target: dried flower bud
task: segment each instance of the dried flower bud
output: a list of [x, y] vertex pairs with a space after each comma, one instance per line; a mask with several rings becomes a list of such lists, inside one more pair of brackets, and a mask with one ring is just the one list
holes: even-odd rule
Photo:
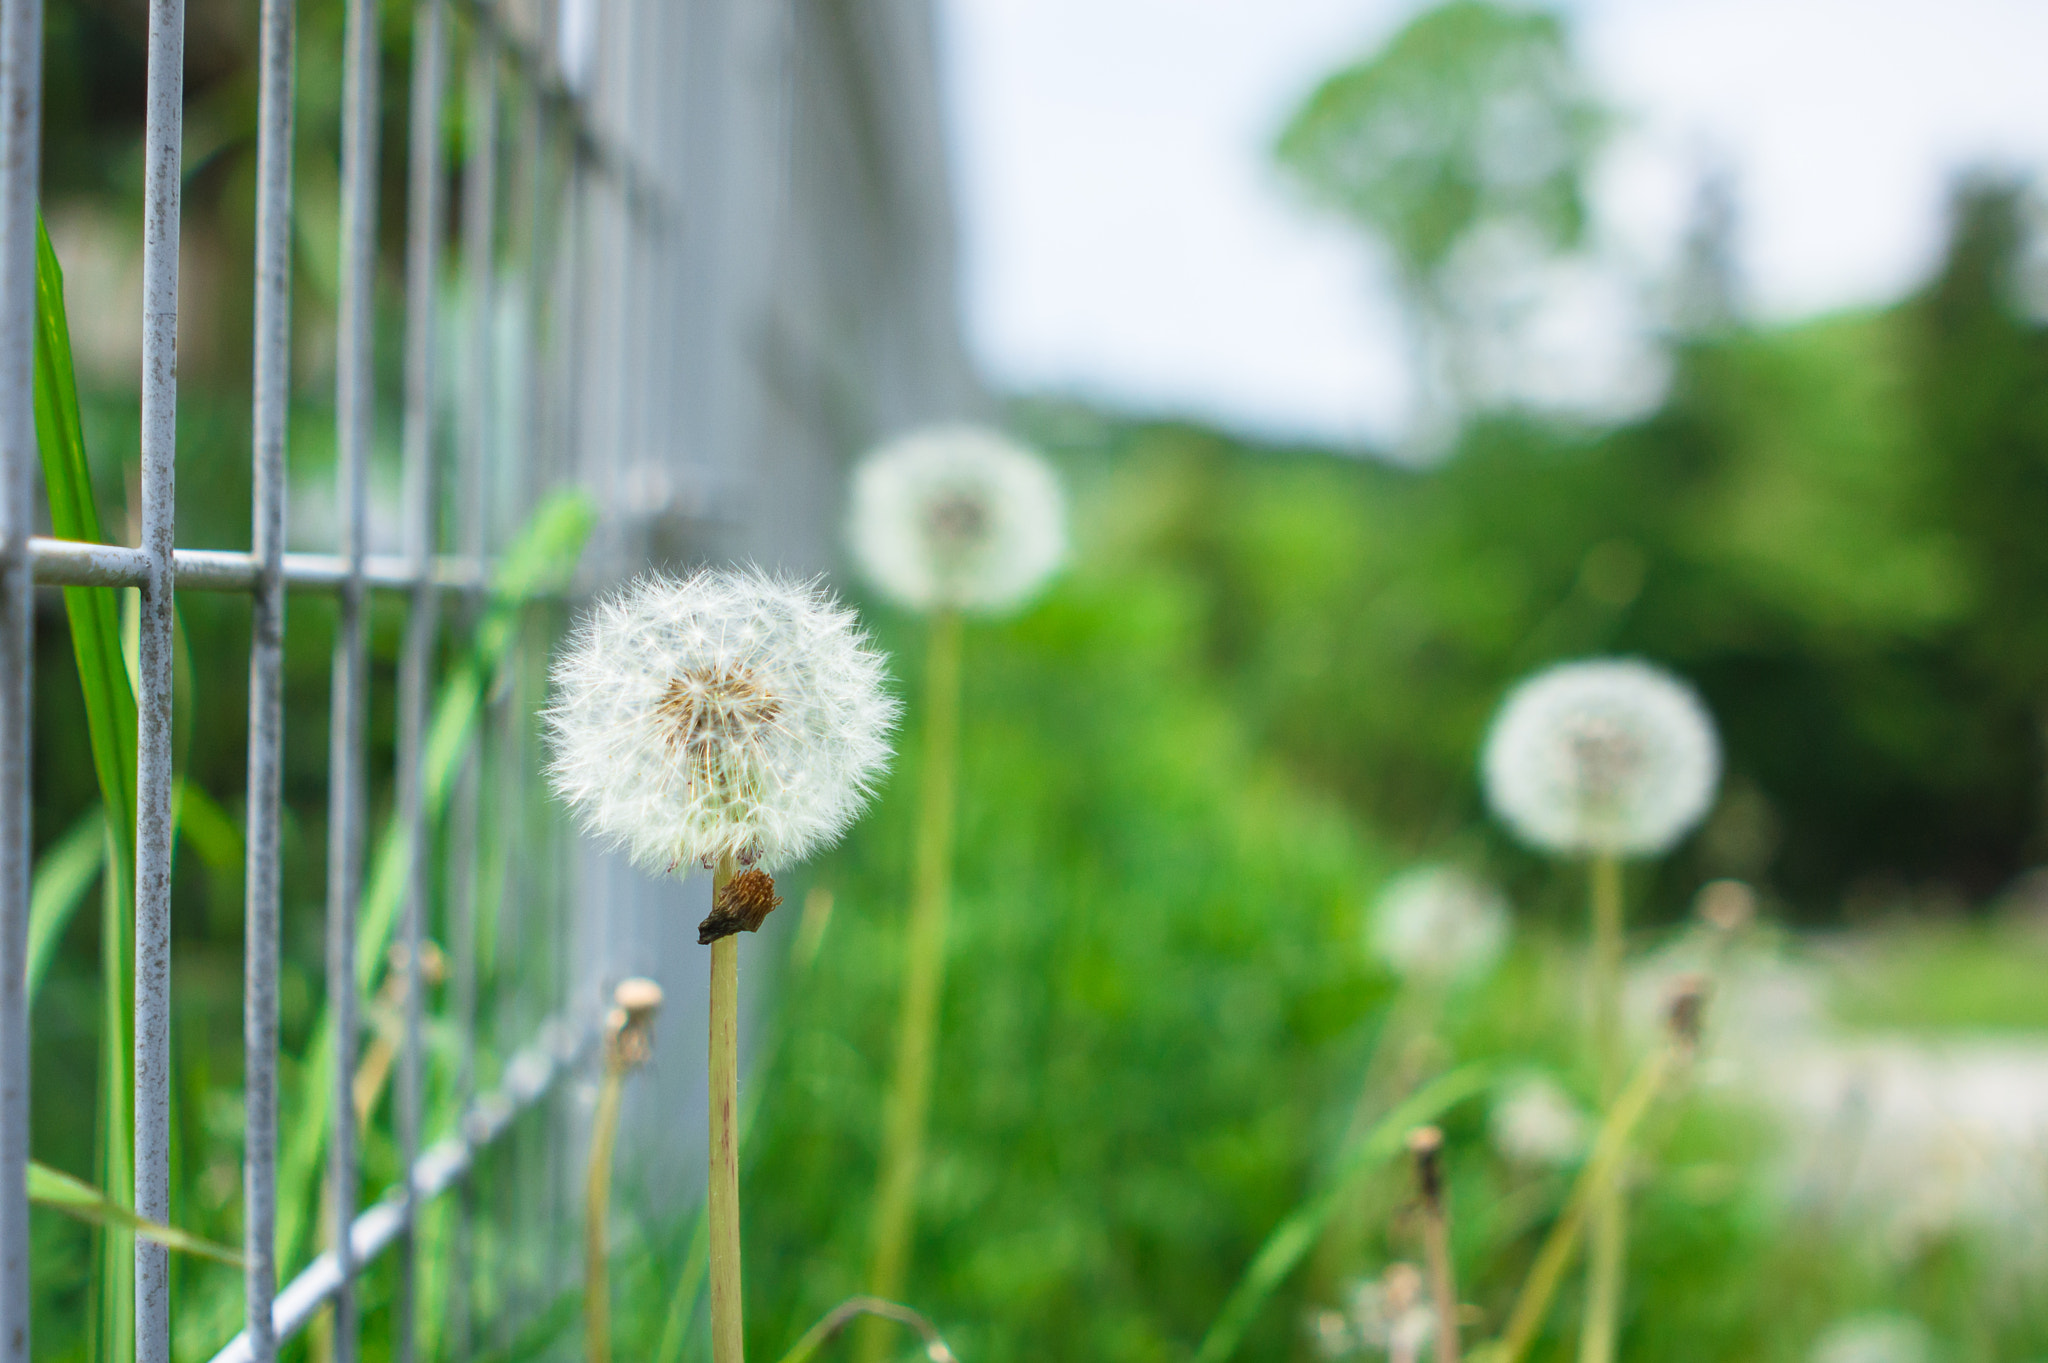
[[1746, 882], [1733, 879], [1720, 879], [1703, 886], [1696, 899], [1696, 910], [1702, 921], [1720, 932], [1731, 935], [1748, 926], [1755, 919], [1757, 907], [1755, 892]]
[[1688, 1048], [1696, 1047], [1701, 1037], [1705, 1004], [1710, 985], [1706, 976], [1696, 973], [1688, 973], [1673, 980], [1667, 1006], [1667, 1019], [1674, 1041]]
[[1443, 1138], [1441, 1130], [1432, 1124], [1414, 1129], [1408, 1134], [1406, 1144], [1415, 1164], [1418, 1187], [1424, 1203], [1432, 1209], [1440, 1207], [1442, 1199], [1442, 1180], [1441, 1157]]
[[760, 869], [749, 869], [735, 876], [722, 887], [714, 898], [712, 913], [699, 924], [699, 943], [706, 944], [741, 931], [756, 932], [766, 917], [783, 901], [776, 895], [773, 879]]
[[613, 992], [614, 1006], [609, 1010], [606, 1020], [606, 1041], [608, 1061], [616, 1069], [629, 1070], [645, 1064], [651, 1055], [652, 1025], [663, 999], [663, 991], [655, 981], [642, 978], [630, 978], [618, 983]]
[[[429, 988], [439, 987], [448, 977], [448, 964], [446, 955], [432, 939], [423, 939], [421, 944], [420, 973], [423, 985]], [[389, 971], [389, 981], [402, 990], [407, 971], [408, 951], [403, 941], [391, 945], [386, 954]]]

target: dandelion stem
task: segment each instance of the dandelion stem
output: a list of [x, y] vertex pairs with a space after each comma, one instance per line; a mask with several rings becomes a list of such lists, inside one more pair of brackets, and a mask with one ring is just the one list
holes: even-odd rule
[[[707, 1198], [713, 1363], [744, 1363], [744, 1345], [742, 1325], [740, 1216], [738, 1180], [738, 1079], [737, 1068], [738, 944], [736, 936], [726, 935], [711, 943], [709, 1075], [710, 1142]], [[721, 855], [714, 877], [713, 902], [737, 872], [733, 856]]]
[[608, 1054], [593, 1121], [586, 1184], [585, 1253], [585, 1334], [587, 1363], [611, 1363], [610, 1300], [608, 1273], [608, 1206], [615, 1144], [626, 1068], [615, 1054]]
[[953, 1363], [954, 1355], [934, 1326], [918, 1312], [896, 1303], [865, 1296], [851, 1298], [836, 1307], [807, 1331], [779, 1363], [806, 1363], [824, 1344], [828, 1343], [856, 1319], [865, 1316], [876, 1322], [893, 1321], [915, 1330], [924, 1341], [926, 1357], [934, 1363]]
[[1620, 1032], [1620, 1004], [1623, 946], [1623, 893], [1621, 865], [1613, 854], [1599, 854], [1590, 864], [1592, 1008], [1590, 1018], [1592, 1051], [1597, 1069], [1603, 1105], [1612, 1102], [1622, 1084], [1622, 1050]]
[[1428, 1125], [1411, 1133], [1407, 1141], [1415, 1162], [1422, 1207], [1422, 1226], [1430, 1294], [1436, 1313], [1435, 1348], [1437, 1363], [1459, 1363], [1458, 1298], [1449, 1244], [1448, 1218], [1443, 1178], [1441, 1129]]
[[[1621, 865], [1617, 856], [1607, 852], [1594, 857], [1590, 867], [1592, 934], [1592, 1046], [1603, 1108], [1613, 1108], [1622, 1082], [1623, 1053], [1621, 1018], [1624, 907]], [[1624, 1181], [1619, 1170], [1599, 1188], [1590, 1211], [1586, 1295], [1578, 1363], [1613, 1363], [1626, 1267], [1627, 1216]], [[1615, 1156], [1618, 1165], [1626, 1161], [1625, 1146]]]
[[1577, 1178], [1565, 1208], [1542, 1245], [1512, 1309], [1500, 1342], [1484, 1353], [1485, 1363], [1518, 1363], [1533, 1342], [1585, 1228], [1592, 1205], [1617, 1177], [1630, 1139], [1670, 1074], [1675, 1058], [1674, 1048], [1664, 1047], [1645, 1060], [1632, 1081], [1606, 1113], [1590, 1155]]
[[[925, 706], [925, 754], [902, 1002], [893, 1079], [887, 1107], [882, 1164], [872, 1229], [869, 1294], [885, 1300], [898, 1297], [904, 1280], [923, 1150], [943, 978], [953, 850], [954, 791], [957, 761], [960, 684], [961, 624], [957, 612], [942, 609], [930, 619]], [[860, 1356], [869, 1363], [881, 1359], [887, 1332], [876, 1322], [860, 1331]]]

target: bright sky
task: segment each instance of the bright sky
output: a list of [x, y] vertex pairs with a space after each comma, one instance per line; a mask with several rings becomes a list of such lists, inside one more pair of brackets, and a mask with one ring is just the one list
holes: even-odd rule
[[[1006, 389], [1073, 392], [1139, 410], [1185, 413], [1268, 434], [1349, 441], [1394, 439], [1404, 422], [1408, 384], [1397, 315], [1375, 256], [1346, 228], [1305, 208], [1270, 166], [1269, 148], [1287, 114], [1320, 77], [1376, 45], [1419, 7], [1411, 0], [941, 0], [943, 45], [964, 233], [964, 293], [970, 341], [990, 381]], [[1731, 171], [1737, 196], [1739, 262], [1753, 312], [1778, 319], [1896, 297], [1924, 275], [1941, 247], [1946, 189], [1956, 168], [1986, 164], [2048, 170], [2048, 5], [2038, 0], [1580, 0], [1568, 5], [1584, 62], [1629, 123], [1595, 179], [1601, 267], [1552, 282], [1547, 348], [1527, 381], [1532, 394], [1586, 410], [1620, 412], [1646, 396], [1633, 319], [1641, 292], [1672, 259], [1706, 165]]]

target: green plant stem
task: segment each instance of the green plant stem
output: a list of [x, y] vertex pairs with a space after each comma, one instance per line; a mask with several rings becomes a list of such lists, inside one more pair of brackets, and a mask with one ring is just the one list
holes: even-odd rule
[[1485, 1363], [1518, 1363], [1532, 1344], [1584, 1230], [1593, 1203], [1616, 1178], [1634, 1132], [1661, 1091], [1676, 1061], [1675, 1051], [1667, 1045], [1646, 1059], [1629, 1085], [1607, 1111], [1592, 1150], [1573, 1187], [1565, 1208], [1546, 1238], [1517, 1297], [1499, 1342], [1481, 1355]]
[[[102, 1187], [117, 1200], [132, 1193], [130, 1019], [133, 997], [130, 938], [138, 761], [137, 710], [122, 647], [117, 592], [106, 588], [66, 588], [64, 594], [96, 775], [107, 816], [107, 874], [103, 877], [101, 1046], [95, 1158]], [[37, 283], [33, 392], [33, 414], [53, 535], [65, 539], [105, 543], [83, 439], [61, 269], [38, 214]], [[91, 1293], [97, 1304], [94, 1348], [98, 1357], [119, 1360], [132, 1356], [133, 1237], [111, 1224], [99, 1232]]]
[[1617, 1335], [1626, 1259], [1627, 1231], [1626, 1190], [1620, 1172], [1603, 1186], [1590, 1212], [1586, 1309], [1578, 1355], [1583, 1363], [1613, 1363]]
[[617, 1058], [608, 1054], [593, 1120], [586, 1183], [585, 1252], [585, 1331], [587, 1363], [611, 1363], [610, 1299], [608, 1275], [608, 1210], [614, 1152], [625, 1072]]
[[[652, 1363], [679, 1363], [685, 1343], [694, 1321], [708, 1265], [708, 1227], [705, 1207], [700, 1202], [693, 1223]], [[778, 994], [785, 1000], [797, 995], [816, 961], [815, 954], [793, 948], [787, 975], [779, 983]], [[771, 1027], [765, 1037], [756, 1035], [755, 1074], [766, 1075], [773, 1071], [775, 1057], [788, 1031], [786, 1020]], [[761, 1104], [765, 1084], [754, 1084], [740, 1107], [739, 1142], [744, 1152]]]
[[[737, 1048], [738, 982], [738, 940], [730, 934], [711, 943], [709, 1074], [710, 1139], [707, 1201], [713, 1363], [744, 1363], [738, 1173], [738, 1071]], [[714, 877], [713, 902], [737, 871], [730, 854], [721, 857]]]
[[1471, 1063], [1432, 1081], [1396, 1107], [1363, 1138], [1344, 1153], [1323, 1184], [1283, 1219], [1267, 1236], [1226, 1299], [1193, 1356], [1193, 1363], [1223, 1363], [1232, 1357], [1270, 1295], [1310, 1251], [1339, 1207], [1356, 1194], [1356, 1182], [1394, 1156], [1410, 1129], [1436, 1120], [1444, 1111], [1490, 1086], [1497, 1076], [1491, 1066]]
[[868, 1296], [849, 1298], [812, 1326], [782, 1358], [779, 1363], [806, 1363], [817, 1351], [859, 1317], [866, 1316], [877, 1321], [893, 1321], [915, 1330], [924, 1341], [926, 1357], [933, 1363], [951, 1363], [955, 1356], [934, 1326], [918, 1312], [900, 1304]]
[[[871, 1235], [869, 1295], [886, 1300], [899, 1296], [904, 1282], [923, 1155], [945, 962], [945, 948], [950, 900], [960, 698], [961, 621], [957, 613], [946, 609], [930, 619], [925, 700], [925, 743], [920, 812], [916, 835], [913, 889], [906, 944], [905, 974], [893, 1077], [886, 1110], [883, 1154]], [[887, 1333], [878, 1323], [861, 1331], [860, 1356], [869, 1363], [881, 1359]]]
[[[1592, 1047], [1603, 1109], [1614, 1106], [1621, 1086], [1623, 1058], [1621, 1015], [1624, 907], [1621, 865], [1616, 855], [1605, 852], [1594, 857], [1589, 868], [1592, 945]], [[1627, 1223], [1624, 1182], [1618, 1175], [1602, 1184], [1591, 1209], [1585, 1306], [1578, 1355], [1579, 1363], [1613, 1363], [1625, 1276]], [[1617, 1153], [1617, 1161], [1626, 1161], [1626, 1148]]]
[[1437, 1363], [1459, 1363], [1459, 1306], [1450, 1249], [1447, 1214], [1441, 1200], [1425, 1204], [1422, 1225], [1430, 1292], [1436, 1312], [1435, 1352]]

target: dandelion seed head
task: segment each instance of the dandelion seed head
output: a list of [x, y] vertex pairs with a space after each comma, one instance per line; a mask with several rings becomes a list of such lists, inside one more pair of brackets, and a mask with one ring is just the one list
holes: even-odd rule
[[1811, 1355], [1812, 1363], [1927, 1363], [1932, 1356], [1932, 1341], [1925, 1326], [1912, 1317], [1896, 1313], [1880, 1312], [1850, 1317], [1837, 1322], [1826, 1330], [1816, 1343]]
[[1502, 704], [1486, 740], [1482, 764], [1488, 803], [1521, 839], [1549, 851], [1573, 854], [1651, 855], [1666, 850], [1700, 821], [1711, 803], [1720, 775], [1719, 747], [1712, 720], [1691, 688], [1661, 669], [1635, 660], [1594, 660], [1553, 666], [1518, 685]]
[[1507, 899], [1492, 885], [1454, 866], [1426, 865], [1405, 872], [1386, 884], [1368, 920], [1368, 946], [1380, 960], [1402, 977], [1447, 983], [1474, 979], [1490, 972], [1504, 952], [1511, 927]]
[[979, 427], [956, 425], [919, 430], [883, 445], [863, 459], [854, 474], [848, 528], [851, 550], [861, 570], [889, 597], [918, 610], [946, 607], [995, 612], [1021, 605], [1057, 569], [1066, 551], [1064, 498], [1056, 474], [1040, 456], [1003, 435]]
[[1434, 1335], [1435, 1315], [1420, 1270], [1407, 1263], [1390, 1264], [1380, 1277], [1356, 1283], [1350, 1290], [1347, 1314], [1356, 1338], [1368, 1349], [1384, 1351], [1392, 1355], [1414, 1357]]
[[599, 601], [584, 618], [553, 669], [553, 701], [544, 716], [552, 749], [551, 782], [587, 830], [621, 848], [643, 869], [667, 873], [726, 855], [768, 869], [798, 860], [836, 840], [864, 805], [887, 762], [898, 705], [884, 692], [884, 662], [857, 627], [854, 616], [818, 585], [745, 570], [705, 569], [681, 578], [652, 573]]
[[1588, 1141], [1589, 1119], [1557, 1083], [1541, 1075], [1530, 1075], [1515, 1083], [1494, 1105], [1489, 1115], [1489, 1136], [1496, 1150], [1510, 1162], [1531, 1166], [1554, 1167], [1567, 1164], [1583, 1153]]

